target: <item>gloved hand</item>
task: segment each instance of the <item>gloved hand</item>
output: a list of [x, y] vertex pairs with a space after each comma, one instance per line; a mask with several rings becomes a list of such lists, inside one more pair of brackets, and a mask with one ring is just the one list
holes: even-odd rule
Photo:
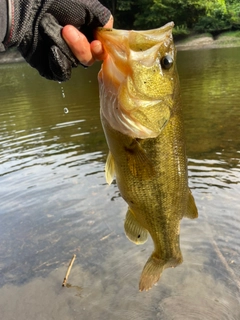
[[111, 14], [109, 10], [103, 6], [96, 0], [8, 0], [12, 4], [9, 8], [12, 13], [12, 21], [9, 32], [9, 36], [4, 43], [5, 48], [13, 46], [17, 46], [22, 55], [29, 64], [38, 70], [41, 75], [51, 80], [64, 81], [68, 80], [71, 76], [72, 67], [75, 67], [80, 63], [74, 56], [61, 35], [62, 27], [68, 24], [72, 25], [85, 34], [90, 42], [92, 39], [92, 32], [96, 27], [105, 25], [109, 19]]

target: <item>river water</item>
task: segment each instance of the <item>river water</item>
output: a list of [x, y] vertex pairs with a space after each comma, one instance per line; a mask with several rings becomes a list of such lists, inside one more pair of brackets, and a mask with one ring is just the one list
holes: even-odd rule
[[[104, 163], [108, 152], [99, 117], [99, 108], [97, 75], [100, 65], [96, 65], [86, 70], [79, 68], [74, 71], [71, 81], [63, 84], [45, 80], [25, 63], [0, 65], [0, 210], [0, 301], [1, 319], [67, 320], [72, 319], [108, 319], [215, 320], [240, 319], [240, 101], [240, 48], [178, 52], [178, 66], [182, 89], [189, 170], [189, 182], [199, 210], [199, 218], [195, 220], [182, 219], [181, 228], [181, 247], [184, 259], [183, 264], [174, 269], [165, 270], [159, 283], [148, 292], [138, 292], [138, 282], [143, 267], [152, 250], [151, 240], [140, 247], [129, 242], [124, 235], [123, 224], [127, 206], [119, 194], [116, 184], [107, 185], [104, 176]], [[68, 287], [61, 286], [69, 262], [74, 253], [76, 257], [68, 282]]]

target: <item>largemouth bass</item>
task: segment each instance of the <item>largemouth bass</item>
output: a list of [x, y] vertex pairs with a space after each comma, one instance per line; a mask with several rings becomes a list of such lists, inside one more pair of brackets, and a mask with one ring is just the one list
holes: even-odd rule
[[98, 77], [100, 93], [100, 110], [102, 123], [109, 149], [109, 153], [106, 164], [106, 180], [110, 184], [115, 176], [121, 195], [128, 205], [124, 227], [127, 238], [137, 244], [142, 244], [147, 240], [148, 234], [153, 238], [154, 250], [143, 268], [139, 285], [140, 291], [150, 289], [159, 279], [164, 269], [177, 266], [183, 261], [179, 243], [180, 221], [183, 217], [194, 218], [198, 216], [196, 205], [188, 185], [187, 162], [186, 156], [179, 82], [176, 66], [176, 53], [173, 42], [172, 29], [174, 24], [171, 22], [160, 28], [146, 31], [131, 31], [99, 28], [96, 32], [96, 38], [101, 41], [109, 56], [104, 60]]

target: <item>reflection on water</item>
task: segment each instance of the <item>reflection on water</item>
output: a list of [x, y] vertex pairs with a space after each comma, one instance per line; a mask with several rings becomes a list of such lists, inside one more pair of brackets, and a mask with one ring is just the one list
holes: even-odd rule
[[[108, 186], [104, 178], [104, 165], [107, 149], [99, 118], [97, 75], [99, 64], [87, 70], [77, 69], [69, 83], [52, 83], [41, 78], [26, 64], [0, 66], [0, 93], [1, 99], [0, 122], [0, 200], [0, 308], [3, 319], [104, 319], [208, 319], [240, 319], [240, 205], [239, 201], [240, 187], [240, 128], [239, 124], [240, 112], [239, 104], [240, 74], [240, 48], [182, 52], [177, 55], [183, 95], [187, 145], [189, 160], [189, 181], [199, 209], [199, 218], [195, 221], [183, 220], [181, 226], [181, 246], [185, 262], [175, 269], [166, 270], [157, 286], [148, 292], [138, 293], [138, 282], [142, 268], [152, 249], [151, 240], [140, 248], [126, 240], [123, 229], [126, 205], [120, 196], [115, 184]], [[62, 289], [61, 285], [69, 261], [74, 252], [77, 256], [69, 280], [72, 287]]]

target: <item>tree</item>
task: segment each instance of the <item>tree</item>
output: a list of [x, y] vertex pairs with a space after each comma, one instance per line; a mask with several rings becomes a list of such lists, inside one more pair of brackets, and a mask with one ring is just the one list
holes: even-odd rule
[[176, 28], [184, 30], [191, 30], [217, 32], [233, 28], [240, 29], [240, 4], [239, 0], [157, 0], [140, 0], [136, 1], [130, 0], [103, 0], [102, 3], [108, 7], [113, 13], [115, 22], [114, 25], [116, 28], [131, 29], [146, 29], [157, 28], [170, 21], [174, 21]]

